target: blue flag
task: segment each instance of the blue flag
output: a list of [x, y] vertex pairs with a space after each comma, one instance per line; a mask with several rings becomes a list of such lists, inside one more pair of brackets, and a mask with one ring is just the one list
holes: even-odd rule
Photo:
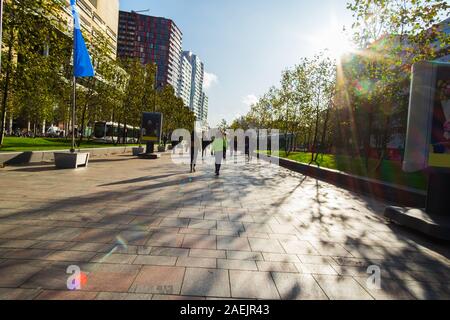
[[74, 22], [74, 77], [94, 77], [94, 70], [81, 30], [79, 17], [76, 6], [76, 0], [70, 0]]

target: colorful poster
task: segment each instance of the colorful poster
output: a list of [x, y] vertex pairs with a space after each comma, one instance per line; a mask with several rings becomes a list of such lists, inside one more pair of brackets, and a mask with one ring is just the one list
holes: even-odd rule
[[160, 143], [162, 134], [163, 116], [161, 113], [152, 113], [144, 112], [142, 118], [142, 141], [147, 142], [151, 142]]
[[450, 168], [450, 64], [437, 65], [436, 72], [436, 87], [434, 103], [432, 123], [431, 142], [429, 161], [428, 165], [431, 167], [445, 167]]

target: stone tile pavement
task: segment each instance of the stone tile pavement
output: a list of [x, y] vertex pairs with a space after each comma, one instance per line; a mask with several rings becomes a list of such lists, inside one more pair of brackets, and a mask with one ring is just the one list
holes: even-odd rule
[[[220, 178], [214, 178], [212, 168], [199, 166], [197, 174], [187, 174], [188, 167], [174, 165], [167, 154], [155, 161], [136, 159], [123, 155], [92, 161], [88, 169], [56, 171], [51, 165], [0, 168], [0, 299], [160, 299], [216, 299], [221, 298], [244, 299], [450, 299], [450, 249], [448, 244], [434, 242], [422, 236], [386, 223], [382, 217], [385, 204], [347, 191], [317, 180], [281, 169], [276, 176], [266, 176], [267, 164], [225, 165]], [[67, 290], [67, 267], [77, 265], [83, 273], [81, 291]], [[371, 285], [367, 271], [369, 266], [379, 266], [381, 273], [380, 289]]]

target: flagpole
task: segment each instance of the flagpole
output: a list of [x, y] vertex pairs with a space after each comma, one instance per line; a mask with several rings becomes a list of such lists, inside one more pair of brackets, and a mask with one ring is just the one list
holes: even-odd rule
[[73, 47], [73, 85], [72, 118], [72, 142], [71, 153], [75, 153], [75, 133], [76, 111], [76, 93], [77, 77], [94, 77], [95, 75], [94, 69], [82, 34], [80, 25], [79, 16], [76, 8], [77, 0], [70, 0], [70, 4], [71, 4], [74, 23], [73, 34], [73, 38], [74, 42]]
[[75, 152], [75, 129], [76, 111], [76, 78], [74, 75], [73, 80], [73, 90], [72, 117], [72, 146], [70, 152], [73, 153]]

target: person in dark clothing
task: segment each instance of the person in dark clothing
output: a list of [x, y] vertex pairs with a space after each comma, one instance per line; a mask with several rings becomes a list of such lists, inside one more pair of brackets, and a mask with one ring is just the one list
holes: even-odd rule
[[212, 148], [214, 152], [215, 156], [215, 172], [216, 176], [220, 176], [220, 170], [222, 162], [224, 158], [224, 150], [226, 150], [226, 145], [225, 138], [219, 137], [215, 137]]
[[194, 130], [191, 134], [191, 138], [190, 157], [190, 172], [196, 172], [196, 164], [199, 151], [199, 149], [201, 141], [200, 142], [195, 132]]

